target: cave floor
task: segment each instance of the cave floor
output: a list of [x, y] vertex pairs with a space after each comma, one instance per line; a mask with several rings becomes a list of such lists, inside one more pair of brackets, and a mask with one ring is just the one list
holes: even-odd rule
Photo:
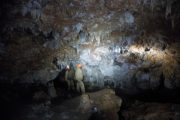
[[[57, 89], [57, 93], [59, 93], [57, 98], [49, 100], [45, 99], [37, 101], [32, 99], [32, 90], [27, 89], [28, 87], [23, 85], [18, 87], [16, 85], [12, 86], [7, 84], [2, 86], [0, 91], [1, 97], [0, 103], [1, 107], [1, 120], [60, 120], [66, 120], [70, 119], [79, 120], [86, 120], [86, 119], [90, 120], [90, 112], [79, 114], [80, 113], [73, 108], [78, 108], [77, 103], [80, 101], [81, 95], [74, 92], [69, 92], [64, 89]], [[128, 96], [124, 94], [119, 90], [115, 93], [122, 98], [123, 102], [120, 108], [119, 115], [119, 120], [153, 120], [180, 120], [180, 100], [178, 94], [180, 90], [172, 91], [164, 90], [157, 92], [158, 91], [153, 92], [149, 92], [135, 96]], [[43, 87], [36, 86], [30, 87], [36, 91], [38, 87], [38, 89], [43, 89]], [[61, 91], [61, 95], [58, 91]]]

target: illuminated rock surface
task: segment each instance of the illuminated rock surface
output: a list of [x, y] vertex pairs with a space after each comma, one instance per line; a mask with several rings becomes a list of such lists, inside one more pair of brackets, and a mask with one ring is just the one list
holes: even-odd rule
[[57, 58], [59, 66], [64, 66], [72, 62], [73, 64], [80, 63], [84, 64], [85, 82], [92, 87], [98, 87], [102, 88], [106, 83], [111, 84], [115, 87], [120, 87], [127, 91], [131, 88], [135, 93], [139, 87], [145, 89], [154, 89], [158, 88], [161, 74], [164, 78], [164, 86], [171, 89], [174, 88], [179, 87], [179, 47], [179, 39], [178, 35], [179, 25], [178, 21], [179, 17], [178, 10], [179, 2], [175, 0], [168, 2], [164, 0], [157, 1], [139, 0], [131, 1], [133, 0], [112, 0], [102, 0], [98, 1], [94, 0], [91, 1], [87, 0], [83, 1], [75, 0], [63, 1], [53, 0], [27, 0], [23, 2], [20, 0], [16, 1], [8, 1], [3, 3], [1, 9], [1, 36], [0, 41], [1, 51], [1, 81], [9, 82], [16, 82], [31, 83], [38, 81], [45, 83], [55, 78], [60, 70], [53, 63], [54, 58]]
[[[180, 4], [177, 0], [171, 0], [171, 2], [164, 0], [99, 0], [86, 0], [82, 1], [78, 0], [27, 0], [25, 1], [17, 0], [2, 1], [0, 14], [1, 16], [1, 24], [0, 50], [1, 74], [0, 78], [2, 82], [13, 82], [32, 83], [38, 81], [44, 83], [55, 78], [60, 71], [53, 63], [54, 58], [58, 58], [58, 65], [64, 66], [72, 62], [73, 64], [80, 63], [84, 63], [85, 81], [89, 82], [95, 86], [103, 87], [107, 81], [113, 82], [115, 87], [119, 86], [123, 89], [128, 90], [134, 86], [133, 81], [137, 84], [146, 84], [143, 89], [154, 89], [158, 87], [161, 74], [163, 74], [164, 80], [164, 86], [167, 88], [174, 88], [179, 87], [179, 52], [179, 12], [178, 12]], [[148, 76], [148, 79], [144, 79], [144, 76]], [[135, 86], [133, 90], [137, 89]]]

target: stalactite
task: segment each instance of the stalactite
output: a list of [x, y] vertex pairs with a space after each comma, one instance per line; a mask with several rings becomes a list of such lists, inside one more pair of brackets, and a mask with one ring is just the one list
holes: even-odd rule
[[152, 12], [153, 12], [154, 9], [156, 4], [155, 0], [151, 0], [151, 3], [150, 4]]
[[174, 30], [175, 24], [175, 19], [173, 15], [171, 18], [171, 26]]
[[167, 1], [166, 7], [165, 18], [168, 19], [168, 18], [171, 14], [171, 9], [172, 1], [168, 0]]

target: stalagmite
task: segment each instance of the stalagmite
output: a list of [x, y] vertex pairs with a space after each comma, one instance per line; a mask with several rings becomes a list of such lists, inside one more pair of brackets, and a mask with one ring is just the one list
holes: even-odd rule
[[47, 83], [48, 87], [48, 94], [49, 94], [51, 98], [53, 98], [57, 97], [57, 94], [54, 86], [54, 82], [52, 81], [50, 81]]

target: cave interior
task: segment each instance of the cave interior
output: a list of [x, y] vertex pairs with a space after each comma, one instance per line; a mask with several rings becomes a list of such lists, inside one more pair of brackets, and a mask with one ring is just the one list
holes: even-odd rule
[[[180, 120], [180, 36], [180, 0], [1, 0], [0, 9], [0, 102], [0, 119], [3, 120]], [[82, 83], [85, 87], [85, 93], [77, 91], [78, 82], [72, 77], [74, 88], [69, 88], [66, 77], [67, 65], [76, 72], [78, 68], [77, 65], [81, 65], [83, 77]]]

